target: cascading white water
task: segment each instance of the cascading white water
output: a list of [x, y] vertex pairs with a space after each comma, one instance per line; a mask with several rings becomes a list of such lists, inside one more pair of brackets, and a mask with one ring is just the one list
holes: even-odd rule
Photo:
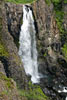
[[36, 33], [34, 23], [34, 21], [32, 11], [29, 6], [24, 5], [23, 8], [23, 23], [21, 27], [20, 37], [19, 41], [20, 45], [19, 50], [19, 54], [23, 63], [26, 74], [29, 75], [27, 74], [31, 75], [31, 81], [34, 83], [38, 83], [39, 82], [38, 67], [37, 60], [37, 56], [36, 41], [35, 35]]
[[[67, 87], [63, 87], [63, 89], [62, 90], [58, 90], [58, 93], [67, 93]], [[67, 100], [67, 95], [65, 99], [66, 100]]]
[[67, 96], [66, 99], [64, 100], [67, 100]]

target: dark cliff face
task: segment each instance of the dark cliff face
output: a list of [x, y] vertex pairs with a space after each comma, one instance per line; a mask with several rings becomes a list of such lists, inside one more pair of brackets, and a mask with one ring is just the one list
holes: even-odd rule
[[[63, 100], [63, 95], [59, 94], [58, 91], [60, 85], [63, 86], [67, 86], [67, 74], [66, 76], [67, 70], [67, 63], [65, 59], [62, 54], [61, 47], [62, 43], [61, 42], [60, 32], [57, 25], [55, 18], [55, 16], [53, 4], [50, 4], [50, 6], [46, 5], [45, 1], [44, 0], [40, 0], [36, 3], [35, 3], [32, 5], [34, 14], [35, 15], [35, 19], [37, 24], [37, 43], [38, 55], [39, 69], [40, 73], [42, 73], [44, 78], [41, 79], [41, 85], [43, 89], [44, 92], [54, 100], [61, 100], [59, 99]], [[67, 19], [67, 16], [65, 16], [64, 19], [64, 21], [66, 17]], [[66, 8], [65, 6], [64, 8]], [[45, 87], [47, 88], [44, 88]]]
[[[2, 2], [2, 4], [0, 6], [0, 20], [1, 18], [0, 27], [0, 48], [4, 51], [1, 51], [0, 49], [0, 61], [3, 63], [5, 72], [7, 73], [5, 74], [9, 77], [12, 77], [17, 83], [20, 87], [25, 88], [26, 88], [26, 84], [24, 84], [28, 81], [27, 80], [24, 70], [23, 66], [20, 59], [18, 55], [18, 50], [14, 42], [14, 40], [12, 36], [10, 34], [8, 30], [8, 28], [6, 16], [5, 4]], [[2, 53], [3, 52], [3, 55]]]
[[[36, 32], [37, 42], [38, 55], [39, 71], [43, 76], [43, 78], [41, 78], [41, 82], [40, 84], [42, 88], [44, 93], [52, 99], [55, 100], [64, 100], [66, 94], [59, 94], [57, 90], [61, 88], [59, 86], [61, 85], [62, 87], [67, 85], [67, 63], [64, 57], [63, 57], [61, 48], [62, 44], [60, 34], [60, 32], [58, 28], [57, 23], [55, 19], [55, 16], [53, 4], [51, 3], [49, 7], [45, 2], [45, 0], [39, 0], [31, 5], [32, 7], [34, 17], [35, 21]], [[20, 59], [18, 56], [18, 49], [17, 47], [19, 46], [18, 41], [19, 39], [20, 29], [22, 22], [22, 18], [23, 14], [22, 9], [23, 9], [23, 5], [18, 5], [11, 3], [6, 3], [3, 9], [3, 14], [4, 18], [7, 21], [3, 23], [4, 28], [2, 29], [5, 29], [3, 35], [2, 33], [2, 37], [4, 41], [4, 43], [5, 43], [9, 53], [9, 57], [5, 60], [5, 59], [1, 61], [5, 64], [4, 60], [5, 61], [7, 61], [7, 63], [8, 69], [5, 70], [9, 72], [7, 73], [9, 77], [13, 77], [21, 87], [27, 87], [27, 79], [24, 72], [23, 65], [19, 62], [17, 62], [21, 60]], [[67, 24], [66, 20], [67, 16], [67, 15], [65, 14], [64, 19], [64, 26], [66, 30]], [[64, 12], [66, 12], [67, 5], [63, 5], [63, 8]], [[25, 82], [25, 86], [24, 84], [23, 82]], [[5, 23], [6, 27], [4, 25]], [[6, 15], [5, 12], [6, 11]], [[6, 31], [7, 29], [7, 33]], [[4, 9], [7, 9], [5, 10]]]
[[[0, 1], [0, 100], [11, 100], [9, 99], [14, 100], [28, 100], [24, 97], [21, 97], [18, 92], [15, 81], [13, 80], [16, 80], [17, 84], [23, 88], [27, 86], [23, 85], [24, 84], [26, 83], [22, 83], [25, 82], [26, 82], [24, 78], [26, 77], [24, 71], [24, 70], [21, 64], [19, 64], [20, 62], [19, 56], [18, 55], [16, 46], [13, 41], [13, 39], [9, 33], [8, 30], [7, 26], [6, 15], [4, 3], [4, 0]], [[13, 79], [9, 78], [7, 78], [7, 76], [10, 77], [14, 78]], [[22, 68], [22, 72], [21, 70]], [[23, 82], [22, 81], [23, 79]]]

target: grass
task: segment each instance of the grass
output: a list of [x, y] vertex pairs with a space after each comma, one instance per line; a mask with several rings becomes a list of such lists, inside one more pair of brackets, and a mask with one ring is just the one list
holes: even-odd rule
[[8, 57], [8, 55], [9, 55], [7, 51], [2, 43], [0, 43], [0, 58], [1, 56], [4, 57]]
[[67, 43], [63, 45], [65, 46], [62, 47], [63, 56], [64, 55], [67, 60]]
[[4, 95], [8, 95], [8, 91], [7, 90], [3, 90], [0, 94], [1, 96]]
[[46, 51], [44, 54], [44, 57], [48, 56], [47, 55]]
[[41, 86], [35, 85], [33, 85], [30, 81], [29, 84], [29, 89], [27, 90], [19, 90], [20, 97], [21, 96], [27, 97], [28, 100], [48, 100], [48, 97], [45, 95], [40, 87]]
[[[49, 0], [45, 0], [48, 5], [50, 4], [50, 1], [51, 1], [51, 4], [52, 2], [54, 6], [55, 20], [56, 20], [59, 31], [61, 39], [62, 45], [62, 51], [63, 55], [67, 61], [67, 32], [64, 28], [64, 24], [63, 26], [64, 21], [63, 20], [65, 14], [67, 14], [63, 12], [62, 2], [63, 4], [63, 1], [66, 5], [67, 4], [67, 0], [50, 0], [49, 2]], [[44, 56], [46, 55], [45, 53]]]
[[14, 88], [14, 85], [11, 78], [7, 78], [5, 75], [0, 72], [0, 80], [6, 81], [5, 82], [5, 84], [8, 89], [10, 89]]
[[[15, 82], [14, 83], [13, 79], [10, 78], [6, 78], [8, 77], [6, 76], [2, 73], [0, 71], [0, 100], [14, 100], [15, 97], [15, 100], [19, 99], [20, 100], [21, 100], [17, 90]], [[25, 98], [24, 100], [26, 100]], [[23, 98], [23, 97], [22, 96], [22, 98]]]
[[49, 7], [51, 3], [51, 0], [45, 0], [46, 4], [48, 4]]
[[[12, 98], [13, 94], [12, 92], [15, 88], [17, 92], [19, 97], [22, 98], [28, 98], [24, 100], [49, 100], [49, 99], [43, 92], [39, 85], [35, 85], [30, 82], [28, 84], [28, 90], [21, 90], [16, 88], [18, 87], [15, 87], [14, 83], [11, 78], [7, 78], [5, 75], [0, 72], [0, 84], [4, 83], [2, 84], [4, 85], [2, 85], [4, 89], [0, 92], [0, 98], [1, 98], [5, 96], [9, 96], [9, 99], [11, 97]], [[13, 100], [13, 99], [11, 99], [9, 100]], [[7, 99], [6, 98], [6, 100], [7, 100]]]
[[7, 0], [5, 1], [10, 2], [18, 4], [22, 4], [31, 3], [37, 0]]
[[64, 3], [67, 4], [67, 0], [64, 0]]

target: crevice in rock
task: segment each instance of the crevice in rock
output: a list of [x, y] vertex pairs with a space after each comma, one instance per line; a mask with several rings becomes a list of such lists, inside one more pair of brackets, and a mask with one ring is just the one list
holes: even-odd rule
[[8, 62], [6, 58], [2, 57], [0, 57], [0, 61], [3, 63], [5, 72], [7, 77], [11, 76], [10, 75], [9, 76], [10, 72], [8, 68], [9, 64], [8, 66]]
[[[22, 15], [23, 17], [22, 10], [20, 16], [19, 13], [18, 15], [19, 11], [12, 11], [10, 10], [14, 10], [13, 6], [12, 8], [10, 8], [8, 3], [5, 3], [6, 15], [7, 20], [8, 30], [10, 34], [13, 38], [14, 40], [15, 45], [16, 43], [17, 48], [19, 48], [19, 36], [21, 28], [22, 22]], [[15, 4], [15, 6], [16, 6], [16, 5]], [[20, 8], [21, 8], [21, 7], [20, 6]], [[15, 9], [16, 10], [16, 7]], [[16, 14], [16, 15], [15, 16], [15, 14]]]
[[32, 8], [31, 6], [32, 13], [34, 18], [34, 23], [36, 32], [36, 36], [38, 33], [38, 27], [36, 19]]

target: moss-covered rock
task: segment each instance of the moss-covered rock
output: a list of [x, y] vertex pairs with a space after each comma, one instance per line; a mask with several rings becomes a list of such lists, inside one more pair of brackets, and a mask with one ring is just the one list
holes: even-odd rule
[[28, 86], [28, 90], [19, 90], [20, 97], [21, 96], [27, 97], [28, 100], [49, 100], [49, 98], [45, 95], [40, 87], [40, 86], [32, 84], [29, 80]]
[[36, 85], [33, 85], [30, 81], [28, 84], [28, 90], [23, 90], [17, 89], [16, 84], [13, 79], [9, 78], [8, 78], [3, 74], [0, 72], [0, 99], [3, 100], [49, 100], [47, 96], [45, 96], [45, 95], [41, 89], [40, 86]]
[[9, 54], [5, 47], [1, 42], [0, 45], [0, 57], [8, 57], [9, 55]]
[[0, 73], [0, 99], [3, 100], [27, 100], [25, 96], [25, 98], [23, 97], [21, 98], [19, 94], [17, 89], [16, 84], [13, 80], [14, 79], [8, 78], [4, 75], [5, 74]]
[[67, 43], [63, 45], [65, 46], [62, 47], [62, 51], [64, 56], [66, 59], [67, 61]]

